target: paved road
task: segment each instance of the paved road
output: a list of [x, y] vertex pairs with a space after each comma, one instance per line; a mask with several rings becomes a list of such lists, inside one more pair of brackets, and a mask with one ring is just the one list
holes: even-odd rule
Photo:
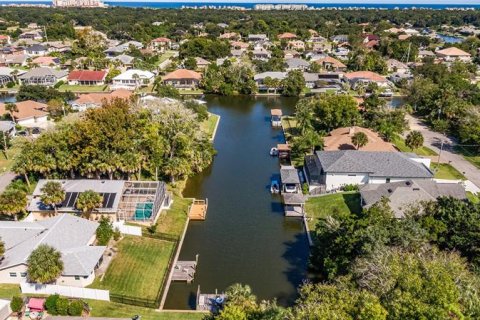
[[17, 175], [14, 173], [10, 171], [8, 171], [0, 175], [0, 193], [2, 193], [9, 184], [14, 180]]
[[441, 141], [443, 140], [444, 143], [442, 152], [440, 162], [445, 163], [449, 163], [462, 173], [472, 182], [478, 187], [480, 187], [480, 169], [464, 159], [462, 155], [455, 153], [453, 146], [454, 146], [456, 142], [454, 138], [445, 136], [439, 133], [431, 131], [421, 120], [410, 115], [407, 115], [407, 120], [409, 123], [410, 129], [420, 131], [424, 137], [424, 145], [438, 153], [440, 153]]

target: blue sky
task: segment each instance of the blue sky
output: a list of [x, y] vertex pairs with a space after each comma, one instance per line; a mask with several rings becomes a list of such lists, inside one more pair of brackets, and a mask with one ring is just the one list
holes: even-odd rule
[[[179, 3], [184, 2], [209, 3], [213, 3], [217, 2], [222, 3], [262, 3], [312, 3], [338, 4], [336, 3], [361, 4], [399, 4], [418, 5], [427, 4], [450, 5], [480, 5], [480, 0], [317, 0], [319, 1], [311, 0], [201, 0], [203, 1], [195, 0], [179, 0], [175, 1], [169, 0], [106, 0], [110, 1], [155, 2], [175, 2]], [[10, 0], [12, 1], [20, 1], [24, 2], [31, 1], [36, 1], [34, 0]], [[8, 2], [9, 0], [0, 0], [0, 2]]]

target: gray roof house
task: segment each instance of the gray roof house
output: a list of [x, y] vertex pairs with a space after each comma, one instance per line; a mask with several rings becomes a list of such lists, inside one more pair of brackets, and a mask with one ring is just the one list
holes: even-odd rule
[[433, 201], [440, 197], [452, 197], [458, 199], [466, 199], [467, 197], [465, 189], [463, 185], [459, 183], [439, 183], [433, 180], [408, 180], [399, 182], [380, 184], [369, 184], [365, 185], [360, 188], [361, 201], [362, 207], [367, 208], [372, 206], [383, 198], [389, 199], [389, 204], [395, 215], [395, 217], [400, 218], [404, 217], [404, 212], [413, 204], [422, 201]]
[[54, 217], [32, 222], [0, 221], [0, 233], [5, 245], [5, 253], [4, 258], [0, 263], [0, 283], [18, 283], [26, 281], [27, 275], [27, 261], [30, 255], [39, 245], [44, 244], [54, 247], [61, 253], [64, 269], [57, 283], [83, 287], [91, 283], [95, 277], [94, 271], [101, 263], [106, 246], [92, 246], [96, 238], [96, 230], [99, 223], [68, 214], [61, 214]]
[[113, 61], [117, 61], [123, 66], [128, 68], [129, 67], [133, 66], [133, 63], [135, 58], [131, 56], [124, 54], [120, 54], [120, 55], [113, 57], [107, 57]]
[[68, 71], [64, 70], [58, 70], [47, 67], [42, 67], [38, 68], [34, 68], [23, 74], [18, 77], [23, 84], [42, 85], [46, 86], [50, 86], [55, 85], [58, 81], [62, 80], [66, 80], [67, 74], [68, 76]]
[[341, 189], [345, 185], [352, 185], [374, 184], [395, 182], [413, 179], [424, 179], [429, 180], [433, 179], [433, 172], [429, 169], [430, 163], [430, 159], [426, 158], [422, 158], [414, 154], [397, 152], [378, 152], [351, 150], [342, 150], [338, 151], [318, 151], [313, 155], [305, 156], [305, 162], [304, 169], [311, 188], [320, 187], [325, 191]]
[[289, 59], [286, 59], [285, 62], [287, 69], [287, 71], [294, 70], [300, 70], [304, 71], [308, 69], [310, 67], [310, 63], [307, 61], [303, 59], [299, 58], [293, 58]]

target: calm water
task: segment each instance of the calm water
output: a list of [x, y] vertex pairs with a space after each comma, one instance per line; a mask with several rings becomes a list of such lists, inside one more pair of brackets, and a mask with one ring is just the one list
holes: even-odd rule
[[215, 148], [219, 151], [211, 167], [201, 174], [189, 180], [184, 194], [186, 197], [209, 198], [209, 207], [206, 221], [190, 223], [180, 256], [180, 260], [193, 260], [199, 253], [199, 263], [195, 280], [192, 284], [172, 283], [165, 306], [166, 309], [194, 308], [197, 288], [200, 284], [203, 293], [214, 293], [216, 289], [222, 291], [231, 284], [241, 283], [250, 285], [260, 299], [276, 298], [281, 305], [289, 304], [296, 298], [296, 288], [306, 276], [308, 245], [303, 225], [299, 219], [285, 219], [280, 199], [269, 194], [269, 184], [271, 176], [279, 172], [278, 158], [271, 158], [268, 153], [271, 147], [284, 140], [281, 131], [272, 129], [269, 122], [270, 108], [282, 108], [285, 114], [292, 113], [296, 99], [241, 97], [207, 97], [209, 111], [222, 116], [215, 141]]
[[462, 43], [465, 39], [461, 37], [450, 36], [441, 34], [438, 34], [438, 38], [444, 42], [448, 44]]

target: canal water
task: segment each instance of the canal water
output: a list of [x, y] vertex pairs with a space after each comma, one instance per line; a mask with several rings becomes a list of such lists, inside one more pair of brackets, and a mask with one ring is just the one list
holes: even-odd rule
[[214, 293], [217, 288], [220, 293], [234, 283], [249, 284], [259, 299], [276, 299], [280, 305], [290, 305], [296, 298], [296, 289], [306, 277], [306, 271], [309, 249], [304, 227], [300, 219], [284, 218], [280, 197], [270, 195], [269, 186], [271, 176], [279, 173], [279, 159], [268, 156], [270, 148], [284, 141], [282, 131], [272, 129], [269, 122], [270, 110], [274, 108], [281, 108], [285, 114], [293, 113], [296, 99], [274, 97], [228, 97], [206, 96], [209, 111], [222, 116], [215, 140], [215, 147], [218, 152], [212, 165], [205, 171], [189, 180], [184, 193], [184, 197], [208, 198], [209, 204], [206, 222], [190, 222], [180, 255], [180, 260], [195, 260], [195, 254], [199, 254], [199, 262], [194, 282], [190, 284], [172, 282], [165, 305], [165, 309], [186, 309], [195, 308], [196, 295], [199, 284], [202, 293]]

